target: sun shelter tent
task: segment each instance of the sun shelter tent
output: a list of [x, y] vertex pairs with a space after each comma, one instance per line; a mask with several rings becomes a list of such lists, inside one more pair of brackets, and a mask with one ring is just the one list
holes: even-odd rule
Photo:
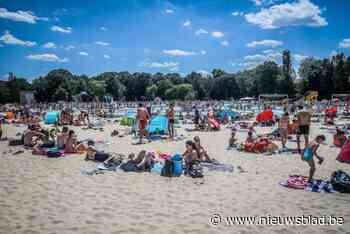
[[272, 110], [270, 109], [266, 109], [268, 110], [265, 110], [257, 115], [256, 120], [259, 123], [266, 123], [272, 121], [273, 119], [274, 114]]
[[168, 121], [167, 117], [159, 115], [154, 117], [149, 121], [148, 127], [147, 125], [147, 130], [150, 135], [162, 135], [166, 133], [167, 131]]
[[44, 123], [47, 124], [56, 124], [59, 120], [60, 113], [55, 111], [53, 112], [47, 112], [45, 116]]

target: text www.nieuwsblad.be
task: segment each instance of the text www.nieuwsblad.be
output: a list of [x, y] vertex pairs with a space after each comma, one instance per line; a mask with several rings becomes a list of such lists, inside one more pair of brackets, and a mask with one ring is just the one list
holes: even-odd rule
[[278, 226], [305, 226], [309, 225], [316, 226], [320, 225], [321, 226], [327, 226], [344, 225], [344, 217], [327, 216], [329, 215], [319, 216], [306, 215], [296, 216], [287, 216], [285, 217], [268, 215], [259, 217], [253, 216], [223, 216], [220, 214], [216, 213], [211, 215], [209, 219], [209, 223], [213, 226], [223, 225], [227, 226], [242, 225], [255, 225]]

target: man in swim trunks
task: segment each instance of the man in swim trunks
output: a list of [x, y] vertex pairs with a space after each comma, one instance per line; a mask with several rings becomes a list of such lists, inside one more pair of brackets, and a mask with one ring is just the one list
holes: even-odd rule
[[137, 110], [137, 117], [136, 117], [138, 122], [139, 130], [140, 140], [139, 142], [141, 145], [143, 136], [146, 136], [146, 128], [148, 121], [150, 117], [150, 116], [147, 110], [143, 105], [142, 103], [139, 103], [139, 106]]
[[174, 105], [175, 104], [171, 103], [168, 110], [167, 109], [168, 125], [168, 130], [170, 138], [174, 139], [174, 116], [175, 114]]
[[311, 121], [311, 115], [308, 111], [304, 110], [303, 111], [303, 106], [299, 106], [299, 111], [296, 116], [297, 118], [298, 127], [297, 134], [297, 142], [298, 152], [301, 153], [300, 144], [300, 136], [303, 135], [304, 137], [305, 142], [305, 146], [304, 149], [308, 146], [309, 142], [309, 133]]

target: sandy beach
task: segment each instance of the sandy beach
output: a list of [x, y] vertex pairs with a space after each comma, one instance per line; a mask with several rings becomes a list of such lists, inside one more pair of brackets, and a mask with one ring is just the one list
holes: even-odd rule
[[[222, 162], [234, 165], [234, 173], [205, 171], [205, 176], [203, 180], [183, 176], [176, 178], [167, 178], [151, 173], [126, 173], [122, 171], [108, 172], [102, 175], [87, 176], [80, 173], [85, 169], [93, 169], [96, 163], [84, 161], [84, 155], [70, 155], [66, 157], [54, 159], [33, 155], [28, 151], [18, 155], [11, 155], [20, 147], [9, 147], [5, 141], [0, 142], [0, 185], [0, 233], [157, 233], [350, 233], [350, 211], [349, 207], [350, 197], [343, 193], [323, 194], [285, 188], [278, 183], [293, 174], [307, 175], [308, 167], [298, 154], [265, 156], [240, 152], [233, 150], [226, 150], [230, 132], [227, 128], [217, 132], [186, 132], [180, 129], [178, 133], [182, 133], [189, 139], [198, 134], [211, 156]], [[162, 141], [141, 145], [131, 145], [131, 136], [112, 138], [110, 134], [112, 130], [120, 127], [109, 123], [103, 131], [75, 129], [79, 137], [111, 142], [103, 147], [106, 152], [128, 153], [138, 152], [142, 149], [172, 153], [184, 151], [184, 141]], [[299, 216], [303, 215], [343, 217], [345, 224], [332, 226], [311, 225], [299, 226], [227, 225], [224, 221], [225, 216], [254, 216], [259, 217], [268, 216]], [[327, 136], [327, 145], [321, 145], [320, 154], [325, 157], [324, 163], [317, 166], [315, 178], [328, 180], [333, 171], [341, 169], [349, 173], [349, 166], [335, 161], [339, 149], [331, 147], [331, 134], [317, 123], [312, 126], [311, 137], [321, 133]], [[14, 137], [24, 127], [6, 126], [8, 137]], [[212, 214], [221, 214], [222, 222], [215, 226], [209, 223]], [[243, 141], [247, 133], [238, 132], [239, 141]], [[235, 168], [239, 165], [248, 172], [242, 174]], [[258, 128], [258, 132], [268, 132], [271, 128]], [[296, 142], [290, 142], [288, 146], [296, 148]]]

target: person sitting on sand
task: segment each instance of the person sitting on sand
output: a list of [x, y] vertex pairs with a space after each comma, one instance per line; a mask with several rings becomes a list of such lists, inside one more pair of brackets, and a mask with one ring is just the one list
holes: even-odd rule
[[323, 162], [324, 158], [320, 157], [317, 153], [317, 151], [319, 147], [319, 145], [323, 143], [326, 139], [324, 135], [319, 135], [314, 139], [316, 140], [312, 141], [309, 145], [308, 144], [304, 152], [301, 156], [301, 159], [309, 164], [310, 168], [309, 173], [309, 177], [308, 182], [312, 182], [314, 173], [316, 172], [315, 163], [313, 157], [314, 155], [318, 158], [319, 162], [317, 163], [321, 164]]
[[189, 140], [187, 141], [186, 142], [186, 150], [182, 155], [185, 161], [186, 169], [187, 171], [191, 170], [191, 168], [194, 163], [199, 161], [199, 155], [198, 151], [194, 142], [190, 140]]
[[33, 147], [37, 144], [37, 140], [40, 138], [44, 138], [45, 136], [44, 134], [36, 130], [36, 127], [33, 125], [28, 125], [28, 129], [24, 131], [23, 136], [23, 142], [24, 146], [29, 147]]
[[210, 158], [207, 153], [207, 152], [202, 145], [201, 145], [199, 136], [195, 136], [193, 140], [196, 148], [199, 155], [199, 160], [205, 162], [212, 162], [215, 160], [210, 159]]
[[79, 144], [76, 137], [75, 132], [72, 130], [70, 130], [68, 134], [68, 137], [65, 143], [65, 153], [77, 153], [82, 152], [86, 150], [86, 146], [85, 145], [81, 143]]
[[229, 145], [228, 148], [232, 148], [236, 147], [236, 143], [237, 139], [235, 138], [236, 134], [236, 128], [234, 127], [232, 127], [231, 134], [229, 141]]
[[62, 132], [58, 134], [56, 139], [57, 143], [57, 147], [60, 149], [64, 149], [65, 147], [65, 143], [68, 137], [68, 130], [69, 130], [67, 126], [65, 126], [62, 128]]
[[344, 131], [343, 131], [338, 128], [336, 128], [336, 133], [333, 138], [333, 142], [335, 146], [340, 147], [341, 147], [346, 143], [347, 139], [347, 138]]

